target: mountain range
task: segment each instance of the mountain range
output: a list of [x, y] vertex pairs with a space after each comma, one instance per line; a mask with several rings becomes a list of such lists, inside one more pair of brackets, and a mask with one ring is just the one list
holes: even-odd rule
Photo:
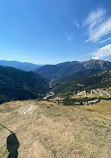
[[91, 60], [83, 62], [76, 62], [78, 61], [71, 62], [67, 62], [55, 65], [47, 65], [39, 68], [35, 70], [35, 72], [43, 76], [49, 80], [50, 82], [51, 80], [51, 85], [52, 89], [56, 95], [61, 94], [71, 94], [75, 92], [76, 93], [79, 91], [86, 90], [88, 91], [92, 89], [99, 88], [103, 87], [102, 88], [111, 86], [111, 62], [102, 60], [92, 60], [91, 58]]
[[34, 71], [39, 74], [44, 76], [46, 78], [50, 80], [56, 79], [60, 79], [64, 77], [68, 76], [81, 71], [90, 70], [92, 69], [96, 72], [94, 73], [106, 70], [111, 70], [111, 62], [102, 60], [95, 60], [91, 59], [91, 60], [83, 62], [74, 61], [72, 62], [66, 62], [55, 65], [46, 65], [36, 69]]
[[51, 91], [53, 91], [55, 95], [59, 95], [59, 94], [63, 95], [76, 93], [79, 91], [85, 90], [90, 91], [91, 89], [109, 87], [111, 86], [111, 62], [107, 61], [99, 60], [88, 60], [90, 61], [82, 62], [75, 61], [71, 62], [66, 62], [55, 65], [48, 65], [42, 66], [33, 70], [34, 71], [27, 72], [29, 68], [29, 67], [25, 66], [27, 67], [27, 71], [25, 71], [15, 68], [13, 68], [17, 65], [15, 63], [14, 67], [0, 66], [0, 103], [7, 101], [14, 100], [18, 100], [33, 99], [43, 97], [50, 90], [49, 85], [50, 83]]
[[26, 62], [10, 61], [2, 60], [0, 60], [0, 66], [7, 66], [12, 67], [26, 71], [32, 71], [36, 68], [38, 68], [42, 66], [43, 65], [38, 65]]

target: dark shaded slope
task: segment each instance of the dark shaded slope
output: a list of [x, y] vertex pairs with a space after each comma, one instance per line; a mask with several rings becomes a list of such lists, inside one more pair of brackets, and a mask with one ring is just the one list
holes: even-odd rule
[[35, 70], [35, 72], [41, 75], [50, 80], [55, 79], [59, 79], [68, 75], [72, 74], [81, 70], [84, 70], [84, 68], [80, 62], [75, 61], [73, 62], [68, 62], [62, 63], [55, 65], [46, 65], [42, 67]]
[[67, 76], [63, 78], [56, 80], [53, 82], [52, 81], [52, 86], [51, 84], [52, 88], [53, 88], [62, 83], [67, 82], [69, 81], [78, 79], [86, 77], [94, 74], [100, 72], [100, 70], [96, 69], [91, 69], [89, 70], [85, 70], [77, 72], [73, 74]]
[[0, 103], [5, 101], [14, 100], [20, 100], [29, 99], [34, 98], [32, 99], [39, 97], [41, 95], [45, 94], [48, 90], [49, 88], [47, 83], [45, 79], [39, 75], [36, 74], [32, 72], [27, 72], [17, 69], [9, 67], [4, 67], [0, 66]]
[[67, 94], [71, 94], [75, 92], [76, 94], [79, 91], [83, 90], [87, 90], [88, 91], [92, 89], [101, 88], [110, 87], [111, 85], [111, 71], [105, 71], [101, 72], [94, 74], [90, 76], [86, 76], [81, 78], [82, 77], [78, 78], [72, 79], [66, 82], [60, 84], [54, 88], [54, 91], [56, 95], [60, 93], [60, 94], [64, 95]]

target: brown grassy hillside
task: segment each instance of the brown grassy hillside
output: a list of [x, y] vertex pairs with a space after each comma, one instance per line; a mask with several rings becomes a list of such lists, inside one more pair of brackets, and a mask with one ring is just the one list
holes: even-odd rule
[[[18, 151], [18, 157], [21, 158], [81, 158], [111, 158], [111, 116], [110, 118], [111, 110], [111, 102], [102, 102], [95, 106], [81, 106], [77, 107], [71, 106], [67, 107], [58, 105], [44, 101], [45, 102], [40, 102], [33, 100], [29, 101], [20, 101], [5, 103], [0, 106], [0, 123], [15, 133], [18, 140], [20, 144]], [[8, 130], [1, 126], [0, 127], [0, 158], [6, 158], [9, 154], [6, 148], [7, 144], [7, 137], [11, 134]]]

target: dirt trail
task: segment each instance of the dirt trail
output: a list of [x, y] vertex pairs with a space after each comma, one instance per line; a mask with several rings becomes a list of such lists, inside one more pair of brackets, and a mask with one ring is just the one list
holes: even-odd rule
[[110, 97], [110, 94], [107, 92], [101, 89], [99, 89], [100, 92], [107, 95], [107, 97], [111, 98]]
[[81, 96], [83, 93], [85, 98], [87, 96], [86, 91], [80, 91], [82, 92], [78, 92], [77, 95], [80, 96]]

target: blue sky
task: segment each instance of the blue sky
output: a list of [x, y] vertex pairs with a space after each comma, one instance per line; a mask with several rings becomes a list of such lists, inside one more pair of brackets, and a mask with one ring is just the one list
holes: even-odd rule
[[55, 64], [60, 62], [69, 61], [75, 61], [77, 60], [82, 61], [92, 59], [100, 59], [111, 60], [111, 0], [49, 0], [10, 0], [8, 1], [4, 0], [0, 0], [0, 60], [12, 60], [25, 61], [34, 63], [39, 64]]

